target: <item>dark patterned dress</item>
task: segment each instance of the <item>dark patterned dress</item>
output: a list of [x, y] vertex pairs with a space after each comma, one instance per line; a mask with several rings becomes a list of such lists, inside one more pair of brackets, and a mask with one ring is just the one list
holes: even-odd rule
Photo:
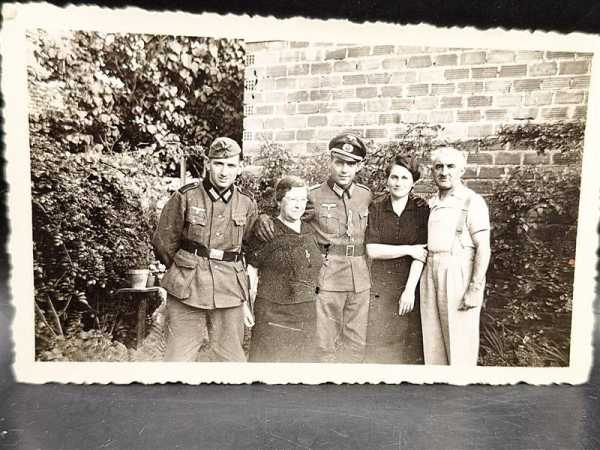
[[[407, 256], [396, 259], [380, 260], [372, 260], [371, 270], [372, 284], [367, 333], [367, 344], [365, 362], [374, 363], [423, 364], [422, 338], [418, 298], [419, 290], [417, 285], [415, 305], [411, 312], [402, 316], [398, 315], [399, 300], [407, 281], [412, 261], [412, 257]], [[369, 218], [366, 239], [367, 244], [413, 245], [427, 243], [427, 226], [429, 210], [426, 202], [418, 197], [410, 195], [404, 210], [399, 217], [392, 208], [391, 195], [385, 194], [374, 200], [369, 209]]]
[[311, 227], [302, 223], [300, 234], [285, 225], [278, 219], [274, 219], [275, 237], [272, 241], [264, 243], [255, 238], [250, 239], [247, 257], [249, 263], [258, 268], [259, 280], [254, 308], [255, 322], [252, 332], [249, 355], [249, 362], [314, 362], [316, 349], [316, 292], [319, 274], [322, 264], [322, 256]]

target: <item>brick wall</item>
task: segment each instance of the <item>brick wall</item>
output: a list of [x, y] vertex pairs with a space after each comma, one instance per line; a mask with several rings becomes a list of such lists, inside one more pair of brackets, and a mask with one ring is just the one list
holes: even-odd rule
[[[307, 155], [325, 150], [329, 139], [338, 132], [351, 131], [376, 142], [391, 141], [403, 134], [403, 123], [420, 122], [443, 125], [447, 140], [468, 140], [494, 135], [501, 125], [526, 121], [545, 122], [585, 119], [591, 68], [591, 54], [548, 51], [526, 51], [409, 47], [389, 45], [363, 46], [336, 44], [274, 41], [247, 43], [247, 55], [244, 132], [244, 151], [250, 154], [258, 149], [265, 140], [281, 143], [297, 154]], [[497, 150], [470, 155], [471, 166], [465, 178], [476, 178], [484, 191], [486, 180], [496, 179], [510, 166], [525, 164], [565, 164], [571, 162], [552, 152], [548, 155], [538, 157], [534, 151], [524, 149], [518, 152]]]

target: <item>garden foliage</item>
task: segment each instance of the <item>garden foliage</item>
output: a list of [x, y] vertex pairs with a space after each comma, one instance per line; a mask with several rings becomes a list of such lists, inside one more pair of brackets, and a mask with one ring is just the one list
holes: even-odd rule
[[[216, 136], [227, 135], [241, 141], [244, 50], [240, 41], [205, 38], [83, 32], [50, 33], [36, 29], [27, 35], [35, 58], [29, 68], [28, 79], [34, 107], [30, 115], [30, 135], [34, 269], [38, 349], [47, 348], [51, 339], [68, 354], [70, 338], [89, 341], [88, 335], [72, 332], [75, 326], [94, 327], [100, 331], [115, 330], [115, 324], [105, 324], [106, 316], [98, 317], [98, 312], [116, 300], [111, 296], [116, 288], [124, 286], [127, 268], [146, 267], [153, 259], [149, 241], [154, 227], [156, 202], [167, 193], [162, 177], [176, 174], [181, 155], [198, 155]], [[61, 359], [46, 352], [44, 358]]]
[[533, 366], [566, 366], [569, 362], [569, 351], [573, 287], [575, 246], [580, 178], [578, 168], [573, 168], [552, 172], [530, 168], [519, 170], [497, 185], [490, 201], [491, 220], [493, 224], [492, 245], [492, 259], [488, 274], [488, 287], [487, 304], [483, 314], [482, 361], [488, 365]]

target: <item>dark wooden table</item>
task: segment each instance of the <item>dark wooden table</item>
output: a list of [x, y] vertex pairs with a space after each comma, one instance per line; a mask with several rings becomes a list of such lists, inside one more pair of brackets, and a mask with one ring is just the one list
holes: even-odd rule
[[119, 289], [114, 293], [117, 297], [122, 294], [128, 294], [135, 298], [138, 298], [137, 322], [136, 331], [136, 349], [141, 343], [145, 336], [145, 324], [148, 308], [148, 294], [158, 293], [162, 302], [166, 301], [167, 293], [165, 289], [157, 286], [152, 287], [136, 288], [123, 288]]

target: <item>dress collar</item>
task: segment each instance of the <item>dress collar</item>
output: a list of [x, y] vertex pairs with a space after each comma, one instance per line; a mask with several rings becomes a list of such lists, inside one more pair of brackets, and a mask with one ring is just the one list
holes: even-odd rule
[[283, 234], [288, 234], [299, 235], [306, 234], [311, 232], [310, 228], [306, 226], [305, 222], [302, 219], [301, 222], [300, 233], [288, 226], [277, 216], [274, 220], [275, 225], [281, 230]]
[[212, 202], [216, 202], [220, 199], [225, 203], [229, 202], [233, 195], [234, 186], [233, 184], [224, 190], [220, 192], [217, 187], [212, 184], [208, 175], [203, 180], [203, 184], [204, 188]]
[[[385, 199], [384, 208], [386, 211], [390, 211], [395, 214], [395, 211], [393, 210], [391, 194], [387, 193]], [[412, 194], [409, 194], [406, 205], [405, 206], [404, 211], [415, 209], [416, 205]]]
[[351, 199], [354, 188], [354, 182], [353, 182], [346, 188], [341, 187], [330, 178], [327, 182], [328, 185], [339, 198], [343, 198], [343, 197], [345, 193], [349, 199], [350, 197]]

